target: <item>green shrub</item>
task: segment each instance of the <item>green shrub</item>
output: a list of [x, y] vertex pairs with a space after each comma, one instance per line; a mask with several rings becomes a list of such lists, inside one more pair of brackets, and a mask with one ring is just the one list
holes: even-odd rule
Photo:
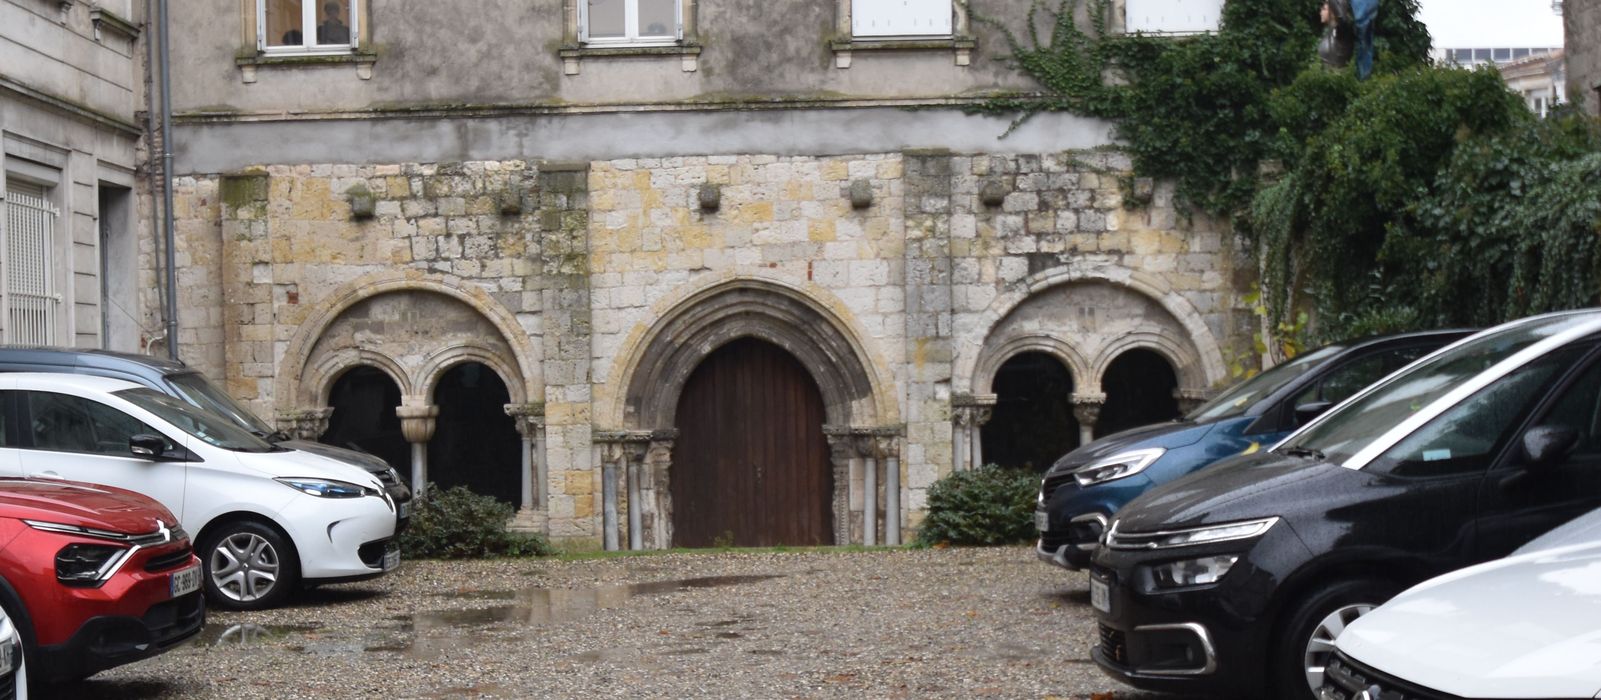
[[1032, 516], [1039, 487], [1039, 476], [1031, 471], [1007, 469], [989, 465], [978, 469], [953, 473], [935, 483], [929, 491], [928, 514], [919, 533], [918, 544], [989, 545], [1017, 543], [1033, 539], [1036, 535], [1032, 522]]
[[548, 555], [554, 551], [542, 535], [510, 532], [506, 526], [514, 512], [512, 506], [488, 496], [480, 495], [460, 486], [442, 490], [429, 484], [424, 496], [414, 501], [411, 522], [400, 538], [402, 550], [409, 558], [473, 558], [478, 557]]

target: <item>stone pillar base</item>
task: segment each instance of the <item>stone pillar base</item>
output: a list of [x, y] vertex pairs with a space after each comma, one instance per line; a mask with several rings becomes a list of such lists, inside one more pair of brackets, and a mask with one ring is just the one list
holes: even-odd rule
[[508, 530], [515, 532], [529, 534], [546, 534], [548, 526], [548, 515], [544, 511], [529, 509], [522, 509], [517, 512], [508, 523]]

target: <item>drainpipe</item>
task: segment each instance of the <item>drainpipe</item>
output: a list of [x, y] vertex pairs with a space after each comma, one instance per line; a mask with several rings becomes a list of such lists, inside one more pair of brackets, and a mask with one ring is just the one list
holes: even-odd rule
[[[152, 150], [149, 154], [151, 165], [146, 173], [147, 183], [153, 200], [158, 190], [158, 176], [157, 169], [153, 164], [156, 159], [154, 151], [157, 129], [157, 110], [152, 104], [146, 111], [148, 143]], [[157, 63], [154, 36], [149, 32], [145, 32], [147, 68], [143, 77], [147, 100], [155, 102], [151, 96], [155, 94], [154, 75]], [[156, 235], [162, 224], [158, 207], [152, 206], [150, 212], [150, 222], [152, 235]], [[152, 19], [156, 15], [155, 0], [145, 0], [145, 16], [147, 25], [153, 25]], [[140, 351], [148, 350], [147, 340], [152, 342], [155, 338], [145, 338], [141, 332]]]
[[168, 354], [171, 359], [178, 360], [177, 335], [178, 328], [176, 296], [175, 242], [173, 208], [173, 145], [171, 119], [171, 97], [170, 93], [171, 75], [169, 43], [168, 0], [156, 0], [159, 6], [161, 93], [163, 200], [163, 232], [165, 248], [166, 284], [166, 329]]

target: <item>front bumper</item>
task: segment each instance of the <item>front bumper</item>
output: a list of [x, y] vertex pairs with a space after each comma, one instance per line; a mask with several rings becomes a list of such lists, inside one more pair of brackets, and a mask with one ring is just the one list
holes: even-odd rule
[[53, 645], [40, 645], [37, 657], [38, 670], [30, 669], [30, 674], [37, 673], [46, 681], [67, 680], [85, 677], [100, 671], [160, 654], [196, 635], [204, 624], [205, 614], [203, 595], [197, 591], [150, 606], [142, 616], [103, 615], [90, 618], [64, 643]]
[[[1106, 529], [1108, 521], [1107, 516], [1100, 513], [1090, 513], [1073, 517], [1060, 528], [1041, 530], [1036, 547], [1036, 557], [1042, 561], [1070, 570], [1080, 570], [1088, 566], [1092, 554]], [[1049, 517], [1045, 510], [1036, 511], [1037, 522]]]
[[397, 518], [386, 499], [374, 497], [335, 499], [304, 495], [295, 499], [281, 511], [281, 523], [289, 533], [300, 556], [302, 578], [311, 582], [351, 581], [379, 576], [385, 573], [381, 558], [374, 559], [370, 554], [375, 543], [386, 544], [394, 538], [398, 528]]

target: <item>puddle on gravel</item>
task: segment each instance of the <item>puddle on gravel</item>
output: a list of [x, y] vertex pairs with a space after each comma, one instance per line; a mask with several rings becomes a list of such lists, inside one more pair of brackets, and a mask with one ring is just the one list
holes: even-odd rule
[[440, 594], [440, 597], [468, 600], [507, 600], [509, 604], [474, 609], [429, 611], [392, 618], [398, 621], [410, 622], [416, 631], [441, 628], [485, 626], [500, 623], [514, 623], [529, 626], [572, 622], [604, 609], [619, 607], [631, 598], [690, 590], [722, 587], [753, 583], [774, 579], [776, 574], [708, 577], [603, 586], [583, 589], [556, 589], [532, 588], [519, 591], [479, 591], [457, 594]]
[[260, 645], [275, 641], [291, 634], [317, 631], [321, 626], [317, 624], [293, 624], [265, 625], [249, 623], [231, 625], [219, 624], [207, 624], [196, 638], [198, 645], [210, 647], [244, 647]]

